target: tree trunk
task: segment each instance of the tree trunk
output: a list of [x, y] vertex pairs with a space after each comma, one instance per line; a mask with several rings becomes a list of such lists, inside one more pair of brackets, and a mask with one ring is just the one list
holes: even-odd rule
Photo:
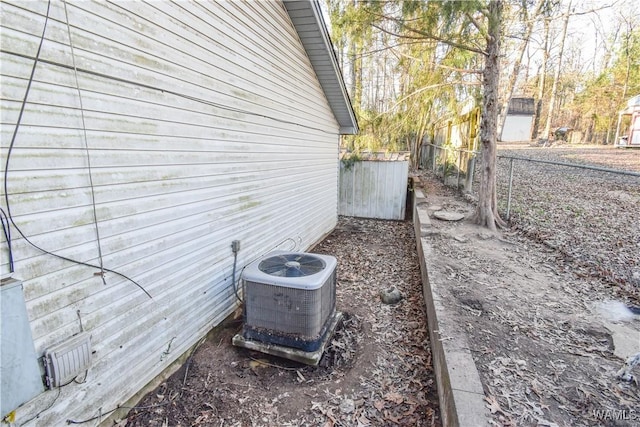
[[482, 162], [481, 179], [479, 189], [479, 200], [475, 216], [475, 222], [492, 230], [496, 230], [496, 226], [503, 227], [507, 224], [499, 217], [497, 206], [496, 177], [497, 125], [499, 101], [498, 95], [499, 83], [499, 61], [501, 30], [501, 19], [503, 4], [501, 0], [489, 2], [488, 30], [485, 63], [483, 74], [483, 107], [480, 126], [480, 139], [482, 150]]
[[593, 116], [589, 118], [589, 124], [587, 128], [586, 134], [584, 138], [585, 142], [590, 144], [593, 140], [593, 134], [595, 123]]
[[350, 86], [350, 94], [352, 98], [352, 102], [355, 106], [356, 102], [357, 90], [357, 69], [356, 60], [357, 62], [355, 41], [351, 40], [349, 48], [349, 61], [351, 66], [350, 69], [350, 74], [351, 79]]
[[546, 73], [549, 56], [549, 43], [550, 25], [549, 18], [545, 16], [543, 23], [544, 25], [544, 42], [543, 55], [540, 75], [539, 76], [537, 92], [536, 107], [532, 135], [532, 139], [538, 139], [540, 135], [539, 129], [540, 127], [540, 119], [542, 111], [542, 106], [544, 95], [544, 91], [546, 80]]
[[544, 131], [543, 135], [545, 139], [549, 139], [550, 137], [551, 124], [553, 117], [556, 101], [558, 85], [561, 73], [563, 54], [568, 24], [571, 11], [571, 5], [572, 1], [570, 0], [567, 9], [564, 19], [563, 28], [558, 58], [558, 65], [554, 75], [554, 79], [552, 88]]
[[420, 168], [420, 157], [422, 144], [424, 137], [426, 133], [427, 119], [428, 119], [427, 114], [423, 114], [421, 118], [419, 123], [417, 132], [415, 136], [414, 144], [411, 148], [411, 155], [410, 160], [412, 167], [416, 168], [416, 169]]
[[[352, 37], [349, 46], [349, 57], [351, 65], [350, 73], [351, 75], [351, 98], [352, 104], [357, 111], [360, 111], [362, 107], [362, 60], [361, 56], [362, 44]], [[359, 4], [356, 0], [352, 0], [353, 7], [357, 9]]]
[[[533, 16], [525, 14], [525, 18], [527, 21], [522, 41], [521, 41], [512, 72], [506, 87], [506, 92], [502, 100], [498, 118], [497, 131], [498, 136], [501, 138], [503, 128], [507, 113], [510, 100], [514, 92], [517, 79], [520, 72], [523, 57], [529, 41], [533, 28], [535, 20], [534, 18], [539, 15], [546, 0], [538, 0], [535, 6]], [[526, 8], [526, 5], [522, 6]]]
[[623, 87], [622, 99], [625, 101], [628, 95], [629, 79], [631, 67], [631, 56], [630, 51], [631, 39], [633, 32], [633, 26], [631, 22], [625, 19], [625, 23], [627, 24], [627, 32], [625, 38], [625, 46], [626, 64], [625, 79]]

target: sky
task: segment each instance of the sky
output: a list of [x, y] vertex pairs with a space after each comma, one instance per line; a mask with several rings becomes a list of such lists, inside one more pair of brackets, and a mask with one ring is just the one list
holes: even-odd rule
[[573, 46], [580, 49], [584, 66], [598, 69], [605, 54], [604, 46], [610, 43], [604, 38], [605, 35], [610, 35], [620, 28], [622, 16], [631, 24], [637, 28], [640, 24], [640, 0], [573, 0], [576, 12], [595, 10], [595, 12], [576, 16], [570, 18], [567, 39], [569, 47]]

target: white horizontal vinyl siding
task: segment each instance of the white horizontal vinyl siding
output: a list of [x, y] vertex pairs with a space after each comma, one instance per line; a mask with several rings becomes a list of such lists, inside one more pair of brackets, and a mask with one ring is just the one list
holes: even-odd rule
[[[7, 171], [7, 186], [12, 218], [28, 238], [42, 249], [97, 266], [101, 249], [103, 266], [132, 278], [154, 297], [150, 299], [134, 283], [112, 272], [105, 275], [106, 286], [95, 270], [42, 253], [13, 231], [16, 277], [24, 278], [24, 291], [37, 353], [79, 331], [81, 325], [92, 334], [95, 359], [84, 383], [64, 386], [56, 403], [30, 424], [61, 425], [68, 419], [87, 419], [123, 403], [234, 309], [236, 303], [231, 284], [232, 240], [241, 240], [237, 270], [274, 248], [304, 250], [333, 228], [337, 219], [338, 126], [287, 13], [280, 2], [121, 2], [67, 1], [74, 59], [71, 54], [63, 3], [53, 1], [40, 56]], [[48, 2], [2, 2], [2, 159], [3, 168], [42, 33]], [[46, 392], [18, 410], [18, 423], [47, 407], [56, 392]], [[83, 108], [81, 109], [73, 68], [75, 58]], [[8, 268], [6, 243], [2, 240], [2, 269]], [[93, 199], [100, 241], [98, 245]]]

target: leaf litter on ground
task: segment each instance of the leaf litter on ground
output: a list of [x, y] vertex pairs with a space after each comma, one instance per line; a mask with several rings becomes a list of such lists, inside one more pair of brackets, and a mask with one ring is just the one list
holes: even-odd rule
[[[337, 257], [337, 309], [345, 313], [342, 325], [337, 329], [318, 367], [311, 367], [231, 346], [231, 338], [241, 327], [241, 318], [224, 326], [210, 335], [195, 353], [184, 384], [184, 366], [138, 404], [144, 408], [157, 402], [157, 394], [182, 396], [166, 405], [152, 409], [131, 410], [126, 420], [128, 426], [197, 426], [412, 426], [441, 426], [430, 350], [425, 307], [422, 297], [422, 283], [412, 224], [408, 221], [385, 221], [340, 217], [337, 227], [311, 251]], [[393, 306], [382, 303], [380, 293], [392, 286], [400, 291], [404, 298]]]
[[[445, 185], [430, 172], [419, 173], [429, 205], [465, 212], [467, 220], [455, 223], [432, 220], [434, 231], [428, 236], [436, 258], [430, 276], [443, 278], [443, 301], [457, 311], [460, 328], [464, 329], [484, 387], [487, 409], [491, 416], [490, 424], [498, 426], [632, 426], [640, 404], [640, 390], [636, 383], [622, 381], [615, 376], [625, 360], [615, 354], [610, 324], [600, 316], [596, 306], [599, 302], [616, 300], [624, 304], [639, 304], [640, 226], [631, 217], [640, 205], [640, 178], [636, 177], [515, 160], [511, 208], [510, 228], [489, 236], [468, 221], [475, 208], [472, 202], [478, 197], [465, 197]], [[549, 161], [570, 162], [640, 171], [640, 152], [620, 151], [599, 147], [579, 147], [541, 148], [515, 144], [497, 151], [499, 155], [531, 158]], [[499, 207], [504, 217], [508, 189], [510, 159], [500, 158], [498, 162], [498, 185]], [[615, 326], [629, 328], [631, 344], [640, 347], [640, 323], [637, 318]]]

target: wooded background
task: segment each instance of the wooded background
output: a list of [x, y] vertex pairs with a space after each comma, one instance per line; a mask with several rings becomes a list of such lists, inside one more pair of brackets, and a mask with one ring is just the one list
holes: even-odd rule
[[[421, 142], [430, 136], [439, 122], [449, 119], [475, 105], [481, 105], [483, 72], [486, 57], [487, 13], [491, 2], [486, 0], [452, 1], [392, 1], [327, 0], [333, 39], [360, 125], [361, 135], [345, 138], [343, 145], [350, 150], [409, 150], [416, 154]], [[548, 138], [558, 126], [572, 128], [579, 141], [584, 143], [613, 144], [618, 114], [630, 97], [640, 93], [640, 4], [634, 0], [515, 0], [504, 3], [501, 20], [500, 65], [498, 136], [510, 96], [535, 98], [536, 114], [531, 139]]]

